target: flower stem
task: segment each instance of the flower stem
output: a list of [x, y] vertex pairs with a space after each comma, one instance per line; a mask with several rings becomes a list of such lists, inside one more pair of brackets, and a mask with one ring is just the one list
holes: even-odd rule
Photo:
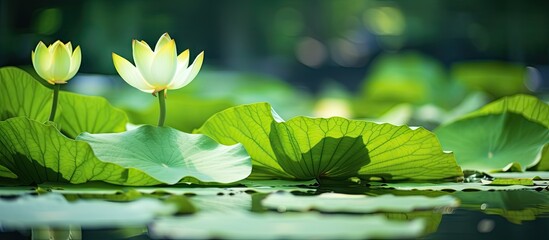
[[161, 127], [164, 125], [166, 112], [165, 99], [165, 89], [160, 91], [159, 90], [158, 94], [160, 109], [160, 114], [158, 124], [159, 127]]
[[53, 89], [53, 97], [51, 111], [49, 118], [49, 121], [54, 121], [55, 114], [56, 114], [58, 99], [59, 92], [60, 88], [60, 84], [54, 84]]

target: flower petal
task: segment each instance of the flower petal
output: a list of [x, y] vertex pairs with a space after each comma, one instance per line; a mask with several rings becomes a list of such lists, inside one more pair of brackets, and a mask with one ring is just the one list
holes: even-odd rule
[[204, 56], [204, 52], [201, 52], [195, 59], [191, 66], [184, 71], [179, 72], [174, 78], [174, 82], [173, 80], [168, 87], [168, 89], [178, 89], [183, 87], [190, 83], [196, 76], [200, 70], [202, 65]]
[[52, 46], [53, 50], [52, 49], [53, 56], [52, 61], [52, 65], [50, 69], [50, 73], [53, 78], [54, 82], [63, 82], [68, 79], [68, 74], [70, 70], [71, 54], [66, 46], [62, 42], [58, 41]]
[[189, 59], [190, 54], [189, 49], [187, 49], [180, 54], [179, 54], [177, 58], [178, 62], [178, 69], [183, 67], [184, 68], [186, 69], [188, 67]]
[[150, 48], [145, 42], [141, 41], [134, 40], [132, 41], [133, 55], [135, 65], [140, 73], [144, 77], [147, 82], [155, 76], [150, 73], [151, 65], [155, 55]]
[[73, 77], [77, 72], [80, 66], [81, 62], [81, 50], [79, 46], [78, 45], [72, 54], [71, 61], [71, 65], [70, 70], [68, 76], [69, 79]]
[[71, 42], [68, 42], [68, 43], [64, 45], [68, 48], [69, 52], [71, 52], [72, 54], [73, 50]]
[[145, 81], [136, 67], [132, 65], [129, 61], [122, 57], [114, 53], [112, 53], [113, 62], [116, 69], [119, 74], [125, 82], [134, 87], [144, 92], [151, 93], [154, 91], [154, 87], [150, 85]]
[[204, 51], [202, 51], [195, 59], [190, 67], [191, 68], [191, 72], [189, 76], [187, 77], [191, 79], [191, 80], [194, 79], [200, 70], [203, 62], [204, 55]]
[[147, 80], [150, 84], [156, 88], [163, 88], [167, 87], [172, 80], [175, 74], [177, 66], [177, 59], [175, 45], [175, 41], [172, 39], [161, 48], [156, 54], [150, 68], [150, 72], [153, 78]]
[[[187, 71], [189, 59], [189, 49], [187, 49], [177, 56], [177, 67], [176, 72], [174, 76], [178, 76], [179, 75], [186, 71]], [[170, 84], [167, 85], [171, 86], [175, 80], [176, 82], [178, 78], [174, 77], [170, 83]]]
[[53, 78], [51, 77], [49, 69], [51, 68], [52, 61], [52, 57], [48, 49], [44, 43], [40, 41], [35, 49], [36, 50], [31, 53], [32, 58], [32, 62], [35, 70], [40, 77], [49, 82], [53, 84]]
[[157, 52], [167, 43], [171, 40], [172, 40], [168, 33], [164, 33], [159, 39], [156, 44], [154, 51]]

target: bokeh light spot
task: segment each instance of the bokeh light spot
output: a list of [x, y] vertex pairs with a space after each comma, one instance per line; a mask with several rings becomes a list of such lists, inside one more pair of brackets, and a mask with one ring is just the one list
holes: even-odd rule
[[325, 61], [327, 57], [327, 51], [325, 45], [319, 41], [313, 38], [309, 37], [305, 37], [298, 41], [296, 48], [296, 56], [299, 61], [300, 62], [305, 65], [314, 68], [320, 67]]
[[405, 20], [403, 15], [400, 9], [393, 7], [386, 6], [384, 7], [380, 7], [368, 9], [364, 14], [363, 17], [364, 24], [376, 35], [382, 35], [397, 36], [403, 34], [405, 27]]

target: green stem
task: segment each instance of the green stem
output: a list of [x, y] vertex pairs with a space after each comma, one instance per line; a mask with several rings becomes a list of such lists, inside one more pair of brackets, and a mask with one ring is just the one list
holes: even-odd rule
[[49, 117], [49, 121], [54, 121], [55, 114], [56, 114], [58, 99], [59, 92], [60, 88], [60, 84], [54, 84], [53, 89], [53, 98], [51, 112]]
[[159, 127], [161, 127], [164, 125], [166, 112], [165, 101], [165, 89], [160, 91], [159, 90], [158, 94], [160, 109], [160, 114], [158, 124]]

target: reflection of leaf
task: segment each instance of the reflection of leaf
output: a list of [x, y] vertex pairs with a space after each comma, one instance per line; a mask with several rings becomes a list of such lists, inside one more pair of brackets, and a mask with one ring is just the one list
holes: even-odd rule
[[70, 139], [64, 136], [54, 127], [50, 125], [46, 125], [23, 117], [16, 117], [0, 122], [0, 164], [5, 167], [18, 176], [18, 180], [21, 184], [40, 183], [48, 181], [57, 182], [61, 182], [82, 183], [87, 181], [98, 180], [109, 181], [115, 183], [121, 183], [125, 181], [124, 175], [131, 174], [116, 165], [100, 162], [93, 154], [89, 145], [83, 142]]
[[323, 212], [337, 212], [360, 213], [387, 212], [410, 212], [414, 210], [439, 208], [446, 207], [456, 207], [460, 204], [456, 199], [450, 196], [442, 196], [433, 198], [422, 196], [396, 196], [389, 194], [374, 197], [362, 195], [355, 195], [332, 193], [325, 193], [315, 196], [295, 196], [289, 193], [272, 193], [261, 202], [266, 207], [272, 209], [282, 209], [292, 211], [302, 211], [317, 210]]
[[[56, 116], [56, 122], [60, 127], [61, 131], [73, 137], [84, 131], [96, 133], [105, 132], [119, 132], [125, 130], [125, 126], [127, 122], [127, 116], [121, 111], [114, 108], [107, 102], [103, 98], [79, 95], [65, 92], [60, 92], [58, 106], [59, 104], [59, 110]], [[21, 116], [25, 116], [31, 119], [41, 122], [46, 121], [50, 113], [52, 97], [52, 90], [42, 85], [26, 72], [20, 69], [13, 67], [0, 68], [0, 120], [4, 120], [12, 117]]]
[[416, 219], [422, 219], [426, 222], [426, 226], [423, 232], [424, 237], [425, 236], [432, 233], [435, 233], [438, 229], [443, 217], [443, 211], [423, 210], [421, 211], [417, 211], [401, 213], [383, 213], [389, 220], [406, 220], [408, 221]]
[[213, 212], [229, 214], [250, 211], [252, 207], [252, 195], [242, 192], [227, 194], [222, 192], [221, 194], [211, 195], [200, 195], [194, 196], [190, 199], [195, 206], [202, 212]]
[[58, 194], [49, 194], [36, 196], [26, 195], [12, 201], [0, 200], [0, 224], [5, 227], [28, 228], [38, 226], [55, 226], [78, 225], [89, 228], [94, 227], [106, 227], [136, 225], [146, 224], [152, 221], [156, 215], [176, 212], [177, 208], [170, 204], [163, 204], [159, 200], [147, 198], [141, 199], [137, 201], [125, 203], [121, 203], [93, 200], [71, 202], [67, 202], [63, 196]]
[[162, 183], [175, 184], [187, 176], [203, 182], [210, 182], [231, 183], [245, 178], [251, 173], [251, 165], [248, 154], [240, 144], [232, 146], [225, 146], [219, 144], [205, 135], [184, 133], [168, 127], [157, 127], [146, 125], [123, 133], [95, 134], [83, 133], [76, 139], [88, 142], [96, 156], [103, 161], [116, 164], [126, 168], [134, 168], [142, 171]]
[[445, 149], [454, 151], [459, 164], [464, 168], [481, 171], [486, 171], [506, 169], [514, 163], [520, 164], [522, 170], [533, 166], [539, 162], [542, 149], [549, 141], [549, 106], [533, 97], [522, 95], [508, 97], [490, 104], [451, 123], [439, 127], [435, 131]]
[[199, 130], [224, 144], [242, 143], [250, 154], [254, 165], [252, 178], [267, 177], [290, 178], [307, 180], [317, 178], [345, 178], [359, 176], [366, 178], [377, 177], [389, 180], [400, 180], [404, 179], [425, 180], [453, 178], [463, 176], [451, 154], [443, 153], [437, 140], [433, 134], [422, 128], [413, 130], [405, 126], [399, 127], [387, 124], [379, 124], [336, 117], [326, 119], [318, 118], [296, 117], [284, 123], [267, 102], [231, 108], [217, 114], [208, 120]]
[[227, 214], [200, 214], [190, 217], [164, 218], [154, 222], [150, 228], [150, 233], [153, 238], [172, 239], [188, 238], [195, 239], [210, 239], [214, 238], [229, 239], [361, 239], [384, 238], [414, 238], [420, 236], [425, 226], [424, 222], [420, 219], [405, 222], [401, 221], [392, 221], [381, 215], [322, 215], [315, 213], [285, 214], [265, 213], [259, 214], [255, 213]]
[[494, 214], [503, 216], [509, 221], [513, 223], [519, 224], [523, 221], [534, 220], [536, 216], [549, 213], [549, 195], [547, 192], [527, 191], [494, 191], [490, 192], [457, 192], [453, 195], [462, 201], [462, 207], [466, 209], [481, 210], [488, 214]]

